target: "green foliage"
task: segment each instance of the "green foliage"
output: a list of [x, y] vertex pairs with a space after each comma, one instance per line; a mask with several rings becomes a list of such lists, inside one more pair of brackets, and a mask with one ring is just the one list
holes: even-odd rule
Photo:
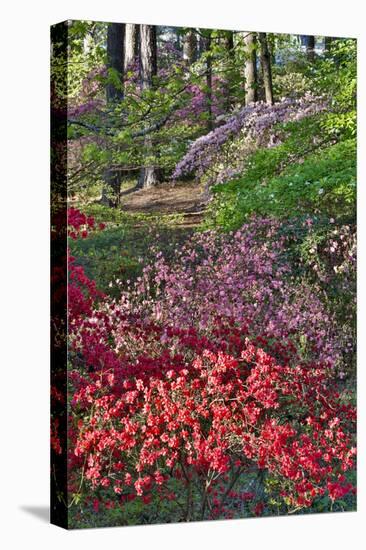
[[333, 40], [329, 51], [319, 63], [314, 72], [314, 86], [318, 92], [328, 95], [331, 99], [331, 109], [327, 120], [324, 125], [324, 130], [330, 134], [347, 137], [355, 137], [357, 124], [356, 115], [357, 73], [357, 41], [354, 39], [339, 39]]
[[[248, 158], [245, 170], [241, 177], [214, 187], [214, 199], [211, 204], [207, 221], [208, 225], [218, 225], [228, 229], [237, 228], [249, 217], [254, 214], [260, 214], [284, 217], [291, 212], [288, 207], [295, 208], [294, 215], [312, 207], [313, 201], [304, 200], [301, 204], [296, 193], [308, 197], [308, 185], [304, 185], [301, 190], [300, 182], [312, 181], [311, 166], [306, 170], [307, 164], [303, 164], [305, 158], [309, 164], [311, 158], [318, 159], [323, 172], [327, 170], [326, 166], [327, 160], [321, 163], [321, 157], [330, 141], [329, 136], [322, 137], [321, 129], [326, 115], [322, 114], [306, 118], [298, 122], [289, 122], [278, 127], [282, 142], [274, 147], [256, 149]], [[297, 180], [294, 175], [298, 170], [302, 171], [303, 177]], [[284, 199], [281, 193], [285, 193], [288, 198]], [[336, 165], [340, 168], [342, 160]], [[286, 200], [286, 207], [281, 207]], [[315, 184], [312, 189], [317, 189]], [[318, 190], [322, 187], [318, 185]]]
[[343, 215], [351, 216], [355, 209], [356, 175], [356, 147], [353, 139], [332, 146], [325, 150], [311, 155], [301, 164], [289, 166], [280, 176], [272, 178], [266, 185], [261, 185], [255, 194], [245, 193], [240, 197], [240, 201], [248, 204], [248, 208], [257, 213], [279, 217], [286, 217], [305, 213], [311, 215], [325, 214], [336, 217]]
[[290, 165], [277, 176], [275, 170], [283, 158], [283, 148], [264, 150], [253, 154], [252, 165], [244, 176], [227, 186], [221, 185], [216, 190], [219, 199], [214, 203], [214, 220], [227, 228], [238, 227], [253, 214], [286, 218], [298, 215], [316, 215], [325, 214], [332, 217], [343, 216], [353, 217], [355, 213], [356, 185], [356, 146], [354, 140], [347, 140], [307, 156], [303, 161]]
[[68, 42], [67, 55], [62, 55], [58, 50], [56, 55], [52, 58], [51, 69], [51, 76], [54, 87], [58, 97], [68, 98], [68, 100], [77, 99], [81, 92], [84, 79], [94, 70], [104, 64], [106, 52], [102, 42], [105, 40], [107, 24], [87, 21], [73, 21], [68, 21]]
[[135, 280], [141, 273], [144, 263], [151, 259], [154, 253], [151, 249], [151, 243], [155, 243], [169, 255], [175, 247], [184, 241], [190, 231], [176, 228], [176, 223], [179, 216], [148, 215], [140, 213], [132, 214], [97, 204], [84, 207], [85, 213], [94, 217], [97, 223], [106, 223], [105, 230], [89, 234], [87, 238], [70, 241], [71, 254], [77, 258], [77, 263], [83, 267], [88, 277], [96, 281], [98, 289], [118, 298], [121, 288], [129, 281]]
[[278, 72], [273, 75], [273, 89], [275, 97], [279, 98], [288, 97], [299, 98], [305, 95], [305, 93], [310, 91], [312, 86], [310, 78], [304, 74], [300, 72], [292, 71], [294, 72], [286, 72], [282, 73], [282, 74]]

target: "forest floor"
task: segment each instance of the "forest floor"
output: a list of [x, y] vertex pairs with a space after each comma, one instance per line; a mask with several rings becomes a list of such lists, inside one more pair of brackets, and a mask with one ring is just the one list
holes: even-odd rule
[[144, 264], [155, 261], [157, 250], [161, 250], [167, 258], [174, 256], [176, 250], [199, 229], [204, 218], [207, 201], [204, 186], [192, 181], [191, 182], [167, 183], [148, 189], [137, 189], [133, 182], [125, 185], [122, 190], [119, 209], [101, 209], [97, 203], [88, 206], [87, 213], [95, 216], [97, 222], [104, 221], [107, 227], [101, 232], [92, 233], [87, 239], [80, 239], [71, 243], [72, 254], [78, 258], [78, 263], [82, 265], [90, 278], [96, 281], [99, 289], [118, 298], [119, 287], [111, 286], [111, 281], [120, 281], [135, 280], [141, 273]]
[[202, 220], [207, 200], [207, 195], [202, 184], [190, 181], [191, 182], [165, 183], [159, 184], [158, 186], [146, 189], [136, 189], [136, 187], [130, 187], [122, 191], [121, 196], [121, 210], [133, 214], [140, 214], [170, 216], [176, 216], [176, 221], [174, 225], [185, 227], [198, 225]]

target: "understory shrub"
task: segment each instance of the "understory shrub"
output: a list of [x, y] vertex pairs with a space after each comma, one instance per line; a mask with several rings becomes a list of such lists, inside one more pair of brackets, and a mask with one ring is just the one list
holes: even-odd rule
[[[74, 393], [71, 405], [73, 423], [70, 432], [73, 451], [70, 457], [70, 492], [80, 497], [86, 489], [93, 492], [103, 506], [112, 499], [119, 507], [131, 499], [140, 498], [148, 505], [153, 498], [163, 500], [171, 498], [175, 507], [179, 508], [180, 520], [231, 517], [227, 500], [248, 493], [243, 486], [245, 475], [266, 473], [276, 488], [275, 496], [280, 499], [279, 511], [294, 511], [311, 506], [318, 498], [326, 496], [332, 503], [355, 489], [346, 478], [347, 471], [353, 467], [355, 452], [352, 433], [355, 413], [346, 396], [341, 397], [327, 381], [324, 370], [313, 364], [294, 367], [280, 365], [267, 353], [249, 344], [234, 345], [235, 355], [222, 352], [211, 352], [203, 347], [195, 352], [190, 362], [182, 352], [187, 341], [184, 334], [179, 348], [181, 352], [169, 357], [168, 347], [163, 344], [161, 354], [149, 355], [145, 352], [132, 362], [121, 353], [119, 361], [122, 369], [105, 367], [94, 372], [70, 372]], [[258, 499], [258, 495], [246, 496], [253, 504], [251, 513], [258, 515], [258, 504], [262, 513], [267, 503]], [[201, 347], [197, 341], [192, 347]]]
[[262, 149], [253, 154], [248, 163], [248, 168], [240, 178], [214, 187], [215, 198], [210, 208], [210, 224], [232, 229], [240, 226], [254, 214], [261, 216], [272, 216], [284, 219], [303, 215], [353, 218], [355, 213], [356, 191], [356, 140], [350, 139], [336, 144], [306, 156], [299, 162], [291, 163], [278, 173], [284, 146], [272, 150]]

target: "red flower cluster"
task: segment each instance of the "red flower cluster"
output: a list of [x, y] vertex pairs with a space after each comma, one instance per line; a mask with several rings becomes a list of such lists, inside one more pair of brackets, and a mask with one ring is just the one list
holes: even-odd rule
[[[231, 354], [206, 349], [220, 347], [220, 338], [212, 345], [191, 332], [175, 330], [166, 336], [162, 347], [158, 327], [147, 327], [147, 346], [152, 355], [127, 356], [126, 351], [114, 353], [103, 342], [102, 313], [84, 327], [75, 349], [82, 350], [89, 366], [83, 373], [73, 371], [69, 376], [76, 390], [72, 402], [73, 427], [71, 432], [73, 453], [70, 457], [70, 468], [76, 477], [81, 476], [94, 491], [99, 487], [112, 487], [115, 493], [123, 497], [150, 495], [154, 489], [163, 499], [172, 478], [179, 482], [184, 490], [203, 487], [202, 498], [213, 517], [222, 510], [224, 498], [232, 480], [254, 470], [265, 470], [280, 481], [282, 499], [291, 508], [310, 506], [316, 497], [328, 493], [332, 499], [339, 498], [352, 487], [344, 481], [343, 473], [353, 467], [355, 450], [352, 435], [355, 418], [354, 408], [340, 402], [340, 397], [327, 381], [326, 373], [315, 365], [287, 366], [279, 363], [269, 354], [247, 342], [235, 334], [239, 330], [233, 328], [235, 345], [231, 345]], [[128, 327], [125, 319], [125, 336], [133, 353], [132, 340], [142, 328]], [[219, 509], [213, 501], [215, 487], [222, 492]], [[225, 340], [233, 340], [225, 328]], [[169, 352], [176, 346], [180, 353]], [[100, 351], [99, 364], [95, 361]]]
[[[97, 229], [94, 218], [86, 215], [79, 210], [72, 207], [70, 207], [67, 212], [67, 221], [69, 229], [68, 233], [71, 238], [75, 240], [79, 237], [84, 238], [88, 236], [89, 231]], [[105, 227], [105, 223], [99, 223], [98, 228], [102, 231]]]

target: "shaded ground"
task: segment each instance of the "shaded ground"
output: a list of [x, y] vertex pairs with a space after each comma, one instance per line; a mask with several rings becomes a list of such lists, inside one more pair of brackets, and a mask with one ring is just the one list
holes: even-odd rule
[[133, 190], [136, 188], [128, 188], [121, 193], [121, 207], [122, 211], [132, 213], [140, 213], [145, 214], [170, 216], [179, 215], [175, 225], [184, 226], [198, 225], [201, 221], [207, 199], [204, 190], [204, 186], [195, 182], [173, 183], [164, 183], [152, 188], [147, 189]]

